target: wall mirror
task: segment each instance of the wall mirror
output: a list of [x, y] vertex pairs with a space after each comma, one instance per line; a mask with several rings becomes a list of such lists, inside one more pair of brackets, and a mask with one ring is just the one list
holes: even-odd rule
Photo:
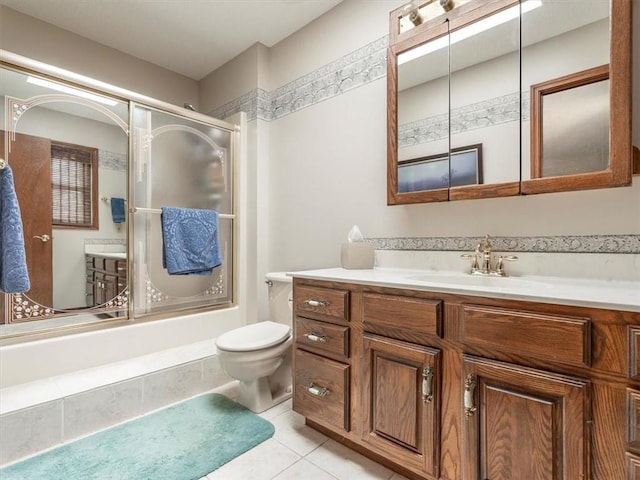
[[[494, 0], [490, 2], [453, 2], [453, 8], [438, 10], [432, 2], [413, 2], [390, 13], [390, 44], [388, 58], [388, 204], [396, 204], [478, 198], [629, 185], [631, 181], [630, 75], [631, 3], [625, 0]], [[474, 178], [470, 169], [461, 173], [452, 160], [448, 162], [447, 187], [439, 190], [428, 187], [420, 178], [411, 178], [414, 185], [424, 185], [409, 191], [402, 182], [406, 171], [413, 176], [429, 175], [436, 168], [420, 159], [453, 154], [454, 150], [476, 145], [481, 145], [481, 158]], [[466, 178], [465, 184], [451, 182], [457, 176]], [[414, 19], [408, 23], [405, 18], [412, 10]], [[570, 108], [570, 102], [580, 102], [580, 108]], [[424, 16], [415, 21], [416, 12]], [[586, 135], [593, 141], [585, 144]]]
[[[127, 301], [126, 264], [127, 227], [123, 220], [112, 216], [111, 198], [126, 205], [127, 195], [128, 134], [128, 102], [69, 86], [38, 75], [2, 67], [0, 71], [3, 117], [0, 151], [11, 167], [22, 215], [28, 268], [32, 288], [26, 293], [5, 296], [7, 318], [3, 318], [2, 331], [30, 331], [33, 321], [43, 321], [53, 326], [78, 321], [80, 316], [89, 321], [126, 315]], [[119, 263], [123, 274], [117, 279], [104, 278], [105, 262]], [[87, 262], [98, 269], [99, 277], [89, 277], [91, 270]], [[91, 254], [99, 255], [102, 265], [93, 265]]]

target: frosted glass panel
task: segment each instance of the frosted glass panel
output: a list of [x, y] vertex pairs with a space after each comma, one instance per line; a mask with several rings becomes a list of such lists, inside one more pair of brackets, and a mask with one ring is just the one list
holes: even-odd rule
[[[233, 191], [231, 143], [232, 133], [214, 126], [136, 105], [134, 111], [134, 162], [133, 175], [135, 212], [132, 216], [134, 229], [134, 312], [138, 314], [230, 303], [233, 298], [232, 286], [233, 258]], [[219, 242], [222, 258], [222, 265], [214, 269], [212, 275], [170, 275], [163, 266], [163, 245], [160, 210], [164, 206], [199, 209], [216, 210], [221, 216], [219, 223]]]

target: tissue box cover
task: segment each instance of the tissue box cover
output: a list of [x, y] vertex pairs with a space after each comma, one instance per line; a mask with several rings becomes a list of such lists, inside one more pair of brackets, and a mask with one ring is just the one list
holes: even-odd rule
[[374, 266], [375, 254], [375, 250], [372, 244], [361, 242], [357, 242], [355, 243], [343, 243], [341, 249], [341, 266], [346, 269], [372, 269]]

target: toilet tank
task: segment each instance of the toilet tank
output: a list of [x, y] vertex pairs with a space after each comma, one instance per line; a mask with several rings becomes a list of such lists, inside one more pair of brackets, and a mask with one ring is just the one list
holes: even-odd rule
[[269, 319], [274, 322], [281, 323], [292, 327], [292, 319], [293, 315], [292, 310], [293, 303], [292, 292], [292, 276], [287, 276], [285, 272], [266, 273], [266, 280], [268, 288]]

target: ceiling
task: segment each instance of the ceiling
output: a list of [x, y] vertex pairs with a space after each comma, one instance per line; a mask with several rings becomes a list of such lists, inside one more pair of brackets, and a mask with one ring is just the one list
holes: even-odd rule
[[0, 4], [136, 57], [194, 79], [198, 80], [258, 42], [270, 47], [297, 31], [341, 2], [341, 0], [92, 0], [0, 0]]

